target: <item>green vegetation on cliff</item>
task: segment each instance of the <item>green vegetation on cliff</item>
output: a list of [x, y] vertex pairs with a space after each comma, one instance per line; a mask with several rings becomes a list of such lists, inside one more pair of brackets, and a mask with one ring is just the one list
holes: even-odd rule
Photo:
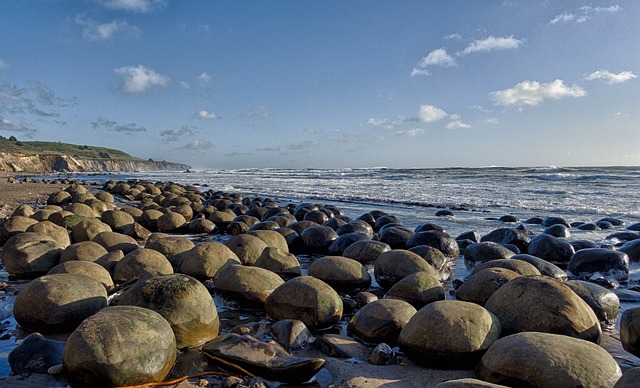
[[19, 141], [13, 136], [8, 139], [0, 136], [0, 152], [16, 153], [28, 155], [34, 155], [38, 154], [49, 155], [69, 155], [77, 158], [90, 159], [117, 159], [142, 160], [119, 150], [102, 147], [79, 145], [57, 142], [33, 141]]

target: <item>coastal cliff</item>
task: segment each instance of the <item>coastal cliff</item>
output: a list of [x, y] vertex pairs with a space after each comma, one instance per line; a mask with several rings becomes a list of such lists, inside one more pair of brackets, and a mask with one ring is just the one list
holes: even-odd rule
[[151, 171], [169, 170], [174, 171], [186, 170], [191, 168], [189, 165], [162, 161], [122, 158], [83, 158], [59, 154], [27, 154], [4, 152], [0, 152], [0, 171], [13, 172], [45, 173], [58, 172], [118, 172]]

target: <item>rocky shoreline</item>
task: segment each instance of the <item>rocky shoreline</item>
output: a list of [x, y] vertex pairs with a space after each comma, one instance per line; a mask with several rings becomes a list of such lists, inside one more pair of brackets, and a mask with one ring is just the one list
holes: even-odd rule
[[[571, 228], [590, 228], [555, 217], [524, 221], [505, 219], [505, 226], [481, 237], [476, 230], [454, 238], [432, 223], [409, 229], [394, 215], [372, 210], [353, 220], [335, 206], [312, 203], [279, 204], [272, 200], [168, 183], [110, 181], [102, 187], [86, 186], [70, 181], [20, 183], [5, 177], [1, 184], [3, 205], [0, 229], [3, 268], [15, 279], [32, 280], [4, 284], [5, 297], [14, 298], [13, 315], [26, 336], [8, 358], [14, 375], [0, 381], [0, 386], [32, 385], [61, 386], [129, 386], [160, 383], [170, 386], [272, 386], [278, 382], [293, 385], [351, 387], [406, 386], [632, 386], [638, 373], [640, 309], [627, 309], [619, 318], [620, 298], [606, 283], [606, 278], [629, 282], [629, 261], [640, 262], [638, 226], [624, 226], [622, 220], [602, 219], [597, 227], [610, 227], [620, 244], [603, 247], [569, 238]], [[453, 263], [461, 254], [473, 274], [466, 280], [454, 279], [452, 290], [445, 286]], [[18, 204], [11, 193], [31, 194], [32, 203]], [[526, 225], [545, 226], [543, 233], [532, 233]], [[625, 295], [630, 299], [640, 292], [630, 287]], [[621, 342], [612, 326], [619, 321]], [[240, 306], [240, 315], [226, 305]]]

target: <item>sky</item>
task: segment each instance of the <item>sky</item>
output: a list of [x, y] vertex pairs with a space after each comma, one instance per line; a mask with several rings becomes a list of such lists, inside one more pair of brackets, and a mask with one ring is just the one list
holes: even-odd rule
[[186, 163], [198, 169], [281, 168], [428, 168], [435, 167], [640, 165], [640, 2], [636, 0], [593, 1], [479, 0], [423, 1], [406, 0], [302, 1], [52, 0], [16, 1], [0, 0], [0, 135], [21, 140], [55, 141], [120, 149], [140, 158]]

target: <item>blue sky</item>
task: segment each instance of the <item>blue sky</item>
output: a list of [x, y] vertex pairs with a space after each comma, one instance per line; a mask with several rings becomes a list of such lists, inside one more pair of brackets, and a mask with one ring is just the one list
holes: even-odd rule
[[140, 157], [188, 163], [196, 168], [303, 167], [325, 168], [364, 167], [529, 166], [640, 165], [640, 2], [634, 0], [608, 1], [302, 1], [36, 0], [0, 1], [0, 135], [25, 140], [47, 140], [117, 148]]

